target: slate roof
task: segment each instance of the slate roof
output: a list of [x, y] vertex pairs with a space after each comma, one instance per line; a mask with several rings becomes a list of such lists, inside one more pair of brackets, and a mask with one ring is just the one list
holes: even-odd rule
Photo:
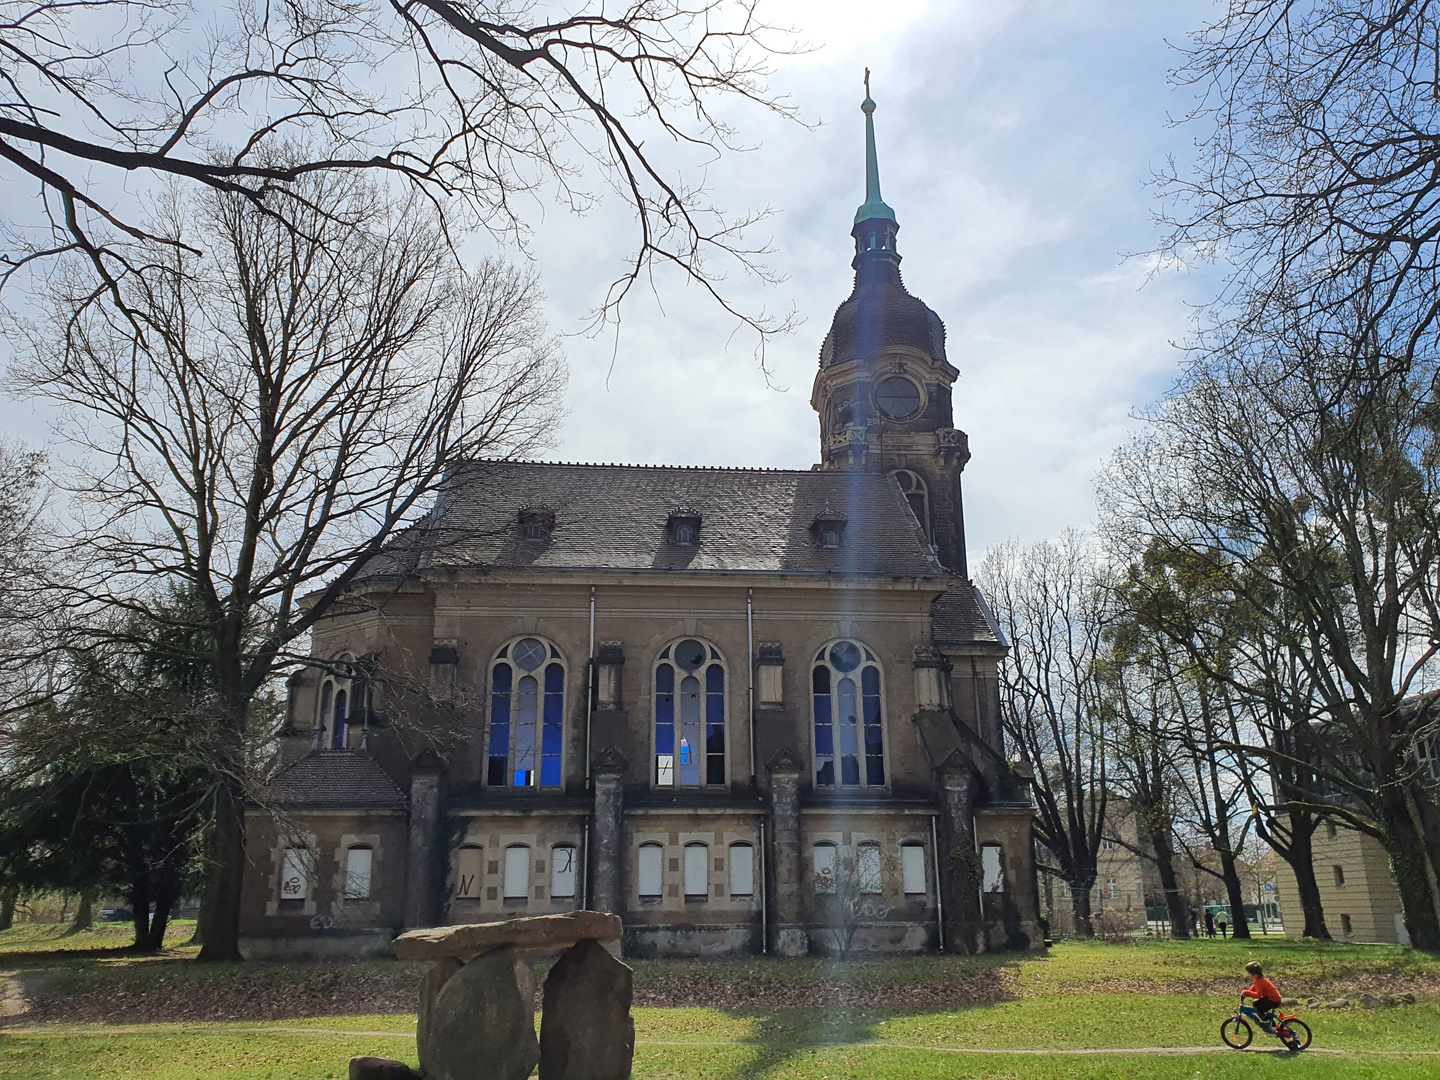
[[[426, 567], [482, 567], [496, 569], [754, 572], [940, 577], [945, 573], [893, 479], [877, 473], [521, 462], [475, 462], [454, 474], [430, 519], [369, 569], [371, 573], [406, 573]], [[810, 526], [827, 505], [846, 518], [846, 540], [838, 549], [818, 545]], [[701, 516], [699, 545], [673, 544], [666, 527], [671, 511], [683, 507]], [[553, 511], [555, 524], [547, 540], [526, 540], [519, 526], [520, 512], [526, 508]]]
[[378, 764], [365, 753], [351, 750], [314, 752], [291, 763], [274, 776], [266, 786], [267, 800], [277, 804], [314, 808], [407, 809], [409, 800]]
[[977, 589], [967, 581], [957, 577], [952, 579], [949, 589], [931, 603], [932, 639], [936, 645], [967, 645], [980, 644], [1005, 648], [1008, 644]]
[[944, 324], [936, 313], [906, 290], [897, 269], [890, 278], [857, 283], [852, 293], [835, 311], [831, 328], [822, 345], [820, 362], [823, 367], [855, 358], [867, 358], [887, 347], [899, 345], [915, 348], [936, 360], [946, 361]]

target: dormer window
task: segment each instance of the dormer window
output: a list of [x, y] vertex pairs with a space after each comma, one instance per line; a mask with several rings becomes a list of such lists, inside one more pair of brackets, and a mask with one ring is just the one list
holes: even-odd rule
[[555, 524], [555, 512], [545, 507], [527, 507], [520, 510], [518, 517], [521, 534], [524, 540], [544, 542], [549, 540]]
[[824, 509], [812, 520], [811, 531], [817, 545], [826, 548], [838, 548], [844, 545], [847, 520], [845, 516], [831, 509], [830, 505], [827, 501]]
[[701, 515], [683, 504], [670, 512], [667, 523], [667, 531], [670, 541], [676, 545], [687, 546], [698, 545], [700, 536]]

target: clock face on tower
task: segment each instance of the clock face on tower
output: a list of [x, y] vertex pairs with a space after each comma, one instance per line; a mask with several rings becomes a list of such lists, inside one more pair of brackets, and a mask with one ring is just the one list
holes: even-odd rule
[[912, 417], [920, 410], [921, 402], [919, 388], [910, 380], [902, 376], [891, 376], [882, 380], [877, 386], [875, 392], [876, 405], [883, 416], [892, 420], [904, 420]]

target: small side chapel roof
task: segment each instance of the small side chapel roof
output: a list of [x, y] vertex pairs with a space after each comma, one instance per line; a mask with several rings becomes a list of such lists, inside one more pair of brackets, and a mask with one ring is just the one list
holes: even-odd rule
[[1009, 645], [975, 585], [956, 576], [952, 581], [948, 590], [933, 601], [931, 606], [932, 638], [936, 645], [981, 645], [1004, 648]]
[[294, 761], [272, 777], [265, 789], [265, 801], [273, 804], [313, 808], [406, 809], [409, 801], [379, 764], [365, 753], [351, 750], [315, 752]]
[[[490, 569], [755, 572], [939, 578], [945, 574], [894, 480], [879, 473], [478, 461], [456, 470], [430, 518], [400, 540], [368, 569], [373, 574], [402, 574], [441, 567]], [[514, 525], [519, 507], [540, 503], [555, 511], [554, 527], [543, 540], [529, 539]], [[845, 541], [839, 548], [818, 545], [810, 527], [827, 506], [847, 519]], [[666, 527], [675, 507], [683, 505], [701, 519], [698, 545], [673, 543]]]

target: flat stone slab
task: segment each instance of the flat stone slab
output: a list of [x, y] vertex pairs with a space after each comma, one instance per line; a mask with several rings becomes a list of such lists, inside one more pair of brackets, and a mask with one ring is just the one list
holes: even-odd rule
[[394, 940], [394, 955], [401, 960], [469, 959], [499, 948], [510, 947], [521, 949], [564, 949], [586, 939], [606, 943], [620, 940], [623, 930], [622, 921], [618, 915], [589, 911], [578, 912], [516, 919], [479, 924], [466, 924], [409, 931]]

